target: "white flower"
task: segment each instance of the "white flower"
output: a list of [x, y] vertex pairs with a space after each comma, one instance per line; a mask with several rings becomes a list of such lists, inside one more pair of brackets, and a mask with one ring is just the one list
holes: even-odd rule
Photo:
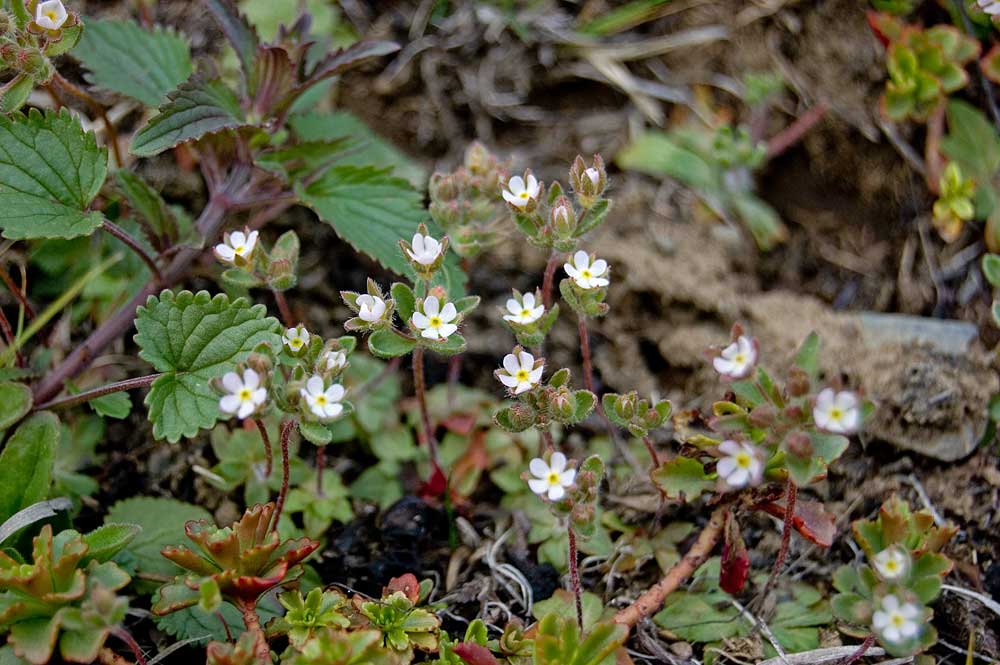
[[578, 250], [574, 255], [572, 264], [568, 262], [564, 264], [565, 271], [581, 289], [590, 289], [609, 285], [609, 280], [601, 276], [606, 274], [608, 270], [608, 263], [602, 259], [598, 259], [591, 262], [590, 256], [584, 250]]
[[357, 297], [356, 303], [359, 309], [358, 315], [364, 321], [371, 323], [378, 321], [382, 318], [386, 310], [386, 304], [381, 298], [366, 294]]
[[978, 5], [981, 10], [987, 14], [994, 16], [1000, 15], [1000, 1], [996, 0], [978, 0]]
[[877, 571], [882, 578], [888, 581], [896, 580], [905, 576], [909, 568], [909, 555], [899, 546], [893, 545], [881, 551], [874, 557], [873, 562]]
[[716, 468], [718, 474], [724, 481], [729, 488], [738, 489], [751, 484], [757, 485], [762, 478], [763, 464], [757, 451], [752, 445], [731, 440], [724, 440], [719, 447], [719, 451], [725, 455], [719, 461]]
[[856, 431], [860, 423], [861, 417], [858, 398], [853, 392], [847, 391], [836, 392], [830, 388], [825, 388], [817, 397], [815, 406], [813, 410], [813, 416], [816, 426], [828, 432], [842, 434], [850, 434]]
[[502, 197], [510, 204], [519, 208], [525, 208], [533, 201], [537, 199], [540, 193], [541, 185], [533, 175], [528, 174], [526, 180], [520, 176], [513, 176], [508, 180], [506, 189], [502, 190]]
[[507, 310], [511, 314], [504, 315], [502, 319], [519, 324], [531, 324], [541, 318], [545, 311], [544, 305], [536, 303], [536, 299], [535, 294], [530, 292], [523, 295], [520, 301], [515, 298], [511, 298], [507, 300], [506, 305]]
[[549, 464], [540, 458], [532, 459], [529, 465], [529, 471], [534, 478], [527, 479], [530, 489], [539, 496], [547, 495], [548, 500], [557, 501], [565, 496], [566, 488], [572, 486], [575, 479], [576, 471], [572, 469], [566, 469], [567, 460], [564, 454], [560, 452], [556, 452], [551, 455]]
[[757, 359], [757, 352], [753, 340], [745, 336], [740, 336], [737, 340], [722, 350], [721, 355], [713, 359], [713, 366], [720, 375], [733, 379], [740, 379], [746, 377], [751, 371]]
[[305, 388], [300, 388], [300, 394], [305, 400], [311, 412], [319, 418], [324, 419], [334, 418], [341, 414], [344, 406], [340, 403], [346, 393], [342, 385], [336, 383], [324, 389], [324, 381], [319, 375], [313, 375], [308, 380]]
[[588, 176], [594, 186], [597, 187], [599, 183], [600, 179], [600, 173], [598, 169], [593, 167], [585, 169], [585, 175]]
[[324, 362], [326, 370], [329, 371], [339, 370], [346, 366], [347, 362], [347, 353], [341, 350], [329, 350], [324, 356]]
[[237, 258], [244, 259], [249, 259], [255, 248], [258, 236], [258, 231], [252, 231], [248, 233], [240, 231], [234, 231], [225, 235], [224, 242], [219, 244], [214, 247], [214, 253], [220, 260], [226, 263], [232, 264], [236, 262]]
[[222, 411], [229, 414], [234, 414], [241, 419], [245, 419], [256, 411], [266, 401], [267, 393], [266, 389], [260, 385], [260, 379], [258, 373], [252, 369], [248, 368], [244, 370], [242, 378], [235, 372], [228, 372], [222, 378], [222, 385], [228, 393], [221, 398], [219, 405]]
[[888, 595], [881, 599], [880, 609], [874, 612], [872, 619], [873, 628], [888, 642], [897, 643], [915, 637], [920, 631], [922, 622], [918, 621], [922, 613], [919, 606], [913, 603], [902, 603], [895, 595]]
[[38, 4], [36, 8], [35, 22], [41, 27], [48, 30], [57, 30], [61, 28], [68, 18], [67, 12], [61, 0], [47, 0]]
[[297, 353], [303, 349], [308, 343], [310, 335], [304, 326], [300, 325], [294, 328], [287, 328], [282, 338], [284, 343], [292, 353]]
[[457, 317], [457, 311], [453, 303], [447, 302], [442, 308], [437, 297], [429, 295], [423, 302], [423, 312], [418, 311], [413, 313], [411, 321], [416, 329], [421, 331], [423, 337], [434, 340], [443, 340], [457, 331], [457, 325], [452, 323]]
[[535, 359], [532, 354], [522, 350], [516, 353], [507, 354], [503, 360], [503, 370], [497, 370], [496, 375], [500, 382], [512, 390], [513, 394], [518, 395], [531, 389], [539, 383], [544, 369], [544, 363], [535, 368]]
[[413, 237], [411, 245], [412, 250], [408, 249], [407, 254], [416, 262], [422, 265], [431, 265], [437, 260], [441, 252], [442, 246], [438, 240], [429, 235], [424, 235], [420, 233], [416, 233]]

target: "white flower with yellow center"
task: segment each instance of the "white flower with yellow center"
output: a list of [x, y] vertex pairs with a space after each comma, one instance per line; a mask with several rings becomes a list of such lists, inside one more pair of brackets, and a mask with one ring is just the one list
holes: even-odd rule
[[722, 350], [721, 355], [713, 359], [713, 366], [720, 375], [732, 379], [742, 379], [749, 375], [757, 361], [757, 351], [752, 339], [741, 335], [737, 340]]
[[244, 419], [256, 412], [266, 400], [267, 392], [265, 388], [260, 385], [260, 378], [257, 372], [252, 369], [246, 368], [243, 373], [242, 378], [237, 372], [228, 372], [222, 378], [222, 385], [227, 394], [222, 397], [219, 404], [221, 410], [227, 414], [236, 415], [239, 419]]
[[496, 370], [496, 376], [501, 383], [511, 390], [514, 395], [518, 395], [531, 389], [538, 385], [544, 370], [544, 362], [535, 367], [535, 359], [533, 355], [525, 351], [519, 351], [515, 348], [515, 353], [507, 354], [503, 360], [503, 370]]
[[537, 303], [535, 294], [530, 292], [523, 295], [519, 301], [516, 297], [507, 300], [506, 304], [506, 308], [509, 313], [503, 316], [503, 319], [511, 322], [525, 325], [533, 323], [541, 318], [545, 311], [544, 305]]
[[344, 368], [347, 363], [347, 354], [342, 350], [330, 350], [324, 355], [323, 360], [324, 365], [327, 371], [338, 371]]
[[59, 30], [67, 20], [68, 14], [61, 0], [47, 0], [38, 4], [36, 8], [35, 21], [39, 26], [47, 30]]
[[411, 245], [412, 249], [407, 249], [407, 254], [416, 262], [422, 265], [432, 265], [438, 258], [442, 249], [442, 244], [436, 239], [429, 235], [424, 235], [420, 233], [416, 233], [413, 237]]
[[259, 236], [257, 231], [244, 232], [242, 231], [234, 231], [225, 235], [223, 243], [217, 244], [213, 250], [218, 259], [224, 263], [235, 264], [238, 258], [248, 262], [254, 250]]
[[763, 472], [763, 464], [755, 447], [746, 443], [741, 443], [731, 440], [724, 440], [719, 447], [719, 451], [724, 455], [717, 464], [716, 469], [719, 476], [729, 488], [734, 489], [742, 488], [750, 484], [756, 485], [761, 481]]
[[566, 468], [567, 460], [564, 454], [560, 452], [554, 452], [547, 464], [543, 458], [533, 458], [529, 464], [529, 471], [533, 477], [527, 480], [530, 490], [540, 496], [546, 496], [551, 501], [558, 501], [564, 497], [567, 489], [573, 485], [576, 474], [575, 470]]
[[898, 643], [917, 636], [921, 628], [921, 608], [913, 603], [902, 603], [894, 594], [883, 597], [879, 606], [872, 616], [872, 626], [887, 643]]
[[343, 405], [340, 403], [346, 393], [343, 385], [336, 383], [325, 389], [323, 378], [317, 375], [313, 375], [308, 380], [305, 387], [300, 389], [300, 394], [307, 404], [312, 414], [321, 419], [330, 419], [335, 418], [343, 412]]
[[525, 208], [531, 203], [537, 199], [541, 190], [541, 186], [534, 175], [528, 174], [526, 178], [519, 176], [513, 176], [508, 180], [506, 189], [502, 190], [502, 195], [505, 201], [518, 208]]
[[830, 388], [825, 388], [817, 397], [813, 412], [813, 418], [817, 427], [828, 432], [840, 434], [850, 434], [857, 431], [861, 418], [859, 399], [853, 392], [847, 391], [836, 392]]
[[294, 328], [287, 328], [282, 338], [285, 345], [292, 353], [297, 353], [306, 347], [310, 339], [310, 335], [304, 326], [300, 325]]
[[909, 557], [906, 551], [898, 546], [893, 545], [877, 553], [873, 560], [874, 566], [880, 577], [888, 581], [892, 581], [900, 579], [906, 575], [909, 569]]
[[608, 271], [608, 264], [604, 259], [591, 260], [589, 253], [579, 249], [574, 255], [572, 264], [568, 262], [564, 264], [564, 270], [580, 288], [589, 290], [595, 288], [607, 286], [610, 281], [604, 276]]
[[378, 297], [367, 294], [363, 294], [357, 298], [356, 303], [359, 309], [358, 315], [364, 321], [371, 323], [378, 321], [382, 318], [386, 310], [386, 306], [385, 301]]
[[421, 332], [421, 336], [433, 340], [443, 341], [458, 330], [457, 325], [451, 323], [457, 319], [457, 311], [455, 305], [449, 302], [442, 307], [437, 297], [429, 295], [422, 303], [422, 311], [414, 312], [411, 321], [415, 328]]

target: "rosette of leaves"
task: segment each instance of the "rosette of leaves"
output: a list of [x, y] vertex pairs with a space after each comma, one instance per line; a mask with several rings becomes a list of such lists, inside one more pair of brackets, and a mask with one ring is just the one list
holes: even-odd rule
[[89, 663], [95, 660], [109, 634], [120, 627], [128, 607], [127, 600], [115, 594], [130, 582], [130, 576], [110, 559], [123, 549], [139, 529], [130, 525], [108, 525], [86, 535], [69, 530], [53, 536], [51, 525], [45, 525], [33, 540], [32, 563], [26, 563], [16, 558], [12, 549], [0, 553], [0, 629], [9, 633], [8, 641], [18, 656], [37, 665], [49, 663], [57, 649], [63, 661]]
[[219, 642], [210, 642], [206, 649], [206, 665], [258, 665], [255, 636], [250, 633], [242, 633], [235, 643]]
[[[559, 312], [559, 304], [553, 303], [539, 320], [529, 324], [522, 323], [505, 319], [501, 316], [500, 320], [514, 335], [519, 345], [528, 348], [538, 347], [544, 340], [558, 318]], [[515, 299], [520, 303], [523, 297], [520, 291], [514, 289], [513, 294]], [[540, 290], [535, 290], [535, 303], [542, 303], [542, 298]], [[510, 313], [504, 308], [500, 308], [502, 315]]]
[[161, 616], [198, 604], [212, 610], [224, 599], [243, 611], [245, 617], [253, 611], [260, 597], [268, 591], [296, 579], [301, 572], [297, 565], [319, 547], [318, 542], [305, 538], [282, 542], [277, 532], [271, 529], [274, 503], [250, 507], [240, 520], [229, 527], [221, 528], [207, 520], [190, 521], [185, 526], [185, 534], [194, 545], [193, 549], [186, 546], [167, 547], [162, 552], [163, 556], [187, 571], [160, 588], [158, 600], [152, 608], [154, 614]]
[[384, 646], [395, 652], [412, 653], [413, 648], [428, 652], [437, 651], [440, 620], [433, 612], [416, 606], [416, 600], [403, 591], [392, 591], [387, 588], [382, 599], [360, 603], [359, 611], [372, 627], [381, 633]]
[[523, 432], [532, 427], [545, 431], [553, 421], [566, 425], [578, 424], [593, 411], [596, 403], [596, 396], [588, 390], [574, 390], [570, 387], [571, 373], [569, 369], [563, 368], [553, 374], [547, 384], [541, 384], [532, 390], [522, 393], [511, 406], [500, 409], [494, 416], [494, 421], [500, 428], [513, 433]]
[[974, 181], [965, 177], [959, 164], [950, 161], [939, 179], [939, 195], [933, 206], [933, 222], [942, 238], [947, 242], [951, 242], [957, 239], [967, 221], [973, 219], [975, 212], [973, 200], [975, 193], [976, 186]]
[[505, 208], [501, 202], [500, 179], [507, 167], [480, 142], [475, 141], [465, 151], [463, 166], [450, 173], [433, 173], [429, 183], [429, 211], [432, 217], [447, 233], [457, 254], [465, 259], [475, 258], [483, 251], [495, 245], [500, 240], [499, 225], [505, 217]]
[[270, 622], [266, 628], [269, 635], [286, 634], [292, 647], [301, 648], [320, 631], [325, 628], [347, 628], [351, 623], [349, 618], [340, 609], [347, 608], [348, 600], [340, 591], [314, 588], [304, 598], [298, 589], [279, 594], [278, 599], [286, 611], [285, 615]]
[[743, 223], [760, 249], [767, 251], [787, 239], [787, 229], [774, 209], [755, 193], [754, 174], [766, 164], [766, 151], [762, 145], [753, 143], [746, 128], [723, 125], [717, 128], [691, 125], [673, 129], [669, 132], [647, 132], [637, 137], [615, 157], [621, 168], [675, 178], [691, 188], [714, 216], [724, 220], [737, 220]]
[[1000, 167], [1000, 136], [994, 124], [980, 111], [970, 104], [961, 100], [949, 100], [946, 111], [948, 131], [941, 139], [941, 151], [950, 160], [960, 166], [962, 175], [975, 183], [972, 199], [975, 210], [973, 218], [986, 220], [984, 238], [988, 249], [993, 252], [1000, 252], [1000, 191], [995, 183], [995, 177]]
[[383, 635], [379, 630], [364, 630], [346, 631], [329, 628], [324, 628], [308, 641], [298, 650], [290, 650], [282, 662], [288, 665], [397, 665], [399, 661], [397, 655], [382, 645]]
[[534, 641], [534, 665], [599, 665], [614, 654], [626, 642], [628, 631], [624, 626], [611, 622], [601, 622], [591, 627], [586, 633], [582, 634], [574, 618], [548, 614], [539, 621]]
[[897, 19], [884, 14], [875, 19], [876, 30], [889, 42], [886, 62], [889, 78], [880, 101], [881, 112], [889, 119], [895, 121], [911, 120], [924, 121], [932, 111], [946, 100], [948, 95], [964, 87], [969, 80], [965, 65], [980, 54], [980, 44], [951, 25], [938, 25], [925, 29], [915, 26], [905, 26]]
[[[875, 520], [857, 520], [852, 525], [853, 536], [871, 563], [880, 553], [888, 550], [901, 553], [904, 563], [896, 566], [892, 576], [883, 575], [878, 565], [865, 564], [841, 566], [834, 574], [833, 584], [838, 593], [831, 601], [834, 614], [846, 624], [841, 628], [848, 634], [863, 638], [874, 634], [885, 649], [894, 656], [903, 657], [918, 654], [933, 645], [937, 639], [937, 632], [930, 623], [933, 613], [929, 606], [939, 596], [943, 578], [952, 569], [953, 563], [941, 550], [957, 532], [958, 528], [951, 525], [936, 527], [933, 515], [927, 510], [913, 512], [907, 503], [894, 496], [883, 504]], [[915, 636], [895, 642], [885, 640], [872, 626], [873, 615], [888, 594], [919, 607], [921, 628]]]
[[664, 425], [672, 412], [672, 406], [669, 401], [663, 400], [653, 404], [648, 400], [639, 398], [636, 390], [623, 395], [612, 393], [605, 394], [602, 398], [603, 409], [611, 422], [620, 427], [629, 431], [633, 436], [641, 438], [647, 436], [651, 430], [658, 429]]

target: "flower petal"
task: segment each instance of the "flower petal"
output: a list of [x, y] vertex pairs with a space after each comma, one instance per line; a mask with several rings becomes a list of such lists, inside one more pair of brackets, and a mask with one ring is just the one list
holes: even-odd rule
[[567, 460], [566, 456], [562, 452], [556, 451], [551, 456], [549, 465], [551, 470], [557, 473], [561, 473], [566, 468]]
[[422, 330], [426, 329], [429, 325], [429, 320], [427, 316], [420, 312], [414, 312], [411, 318], [411, 321], [416, 328]]
[[535, 360], [532, 354], [522, 350], [518, 355], [518, 359], [519, 369], [525, 370], [530, 372], [533, 369]]
[[422, 311], [429, 317], [433, 317], [438, 315], [440, 311], [440, 302], [436, 296], [428, 296], [424, 301]]
[[549, 466], [542, 458], [533, 458], [529, 463], [529, 472], [538, 478], [544, 479], [549, 474]]
[[322, 378], [317, 375], [313, 375], [307, 380], [306, 389], [309, 394], [313, 396], [317, 396], [324, 393], [324, 383]]
[[578, 270], [582, 271], [588, 269], [590, 266], [590, 262], [589, 255], [584, 250], [579, 250], [574, 254], [573, 263]]
[[518, 359], [513, 353], [504, 356], [502, 363], [503, 368], [510, 374], [515, 375], [519, 368]]
[[507, 311], [514, 315], [519, 315], [523, 308], [519, 302], [513, 298], [507, 299], [506, 305]]
[[243, 387], [252, 391], [257, 389], [260, 385], [260, 381], [258, 373], [254, 370], [250, 368], [244, 369], [243, 378]]
[[237, 412], [241, 406], [242, 402], [237, 395], [230, 394], [222, 397], [219, 404], [221, 410], [227, 413], [233, 414]]
[[530, 490], [536, 494], [541, 495], [545, 494], [548, 490], [549, 486], [546, 480], [545, 480], [535, 478], [527, 480]]
[[243, 384], [239, 376], [236, 372], [227, 372], [222, 378], [222, 385], [229, 393], [237, 393], [243, 388]]
[[448, 301], [441, 310], [439, 315], [442, 320], [447, 323], [454, 321], [457, 316], [457, 310], [454, 304]]

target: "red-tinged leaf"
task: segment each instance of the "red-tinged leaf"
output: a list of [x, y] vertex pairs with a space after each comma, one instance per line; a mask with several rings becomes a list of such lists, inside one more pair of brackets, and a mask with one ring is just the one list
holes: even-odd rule
[[[797, 500], [795, 508], [795, 513], [792, 520], [792, 526], [797, 532], [808, 540], [822, 547], [830, 547], [836, 534], [835, 516], [827, 511], [820, 502], [804, 500]], [[755, 507], [779, 518], [784, 518], [785, 508], [782, 503], [771, 502], [759, 504]]]
[[469, 665], [499, 665], [499, 662], [487, 648], [473, 643], [459, 643], [453, 649], [454, 653], [460, 657], [463, 661]]
[[416, 603], [419, 601], [420, 587], [419, 582], [415, 575], [411, 573], [407, 573], [399, 577], [392, 577], [383, 590], [383, 597], [388, 596], [396, 592], [402, 592], [411, 602]]
[[437, 498], [443, 496], [447, 489], [448, 483], [447, 478], [442, 470], [437, 464], [432, 461], [433, 468], [429, 479], [420, 486], [418, 493], [422, 498]]
[[472, 431], [476, 422], [476, 416], [472, 414], [455, 414], [444, 419], [439, 423], [450, 431], [465, 436], [469, 435]]
[[734, 595], [742, 592], [748, 577], [750, 566], [750, 561], [748, 553], [741, 535], [738, 523], [730, 512], [727, 516], [720, 574], [720, 589]]
[[883, 46], [887, 48], [890, 43], [898, 40], [902, 32], [903, 23], [895, 17], [886, 13], [882, 13], [874, 11], [868, 11], [866, 14], [867, 21], [874, 34]]

